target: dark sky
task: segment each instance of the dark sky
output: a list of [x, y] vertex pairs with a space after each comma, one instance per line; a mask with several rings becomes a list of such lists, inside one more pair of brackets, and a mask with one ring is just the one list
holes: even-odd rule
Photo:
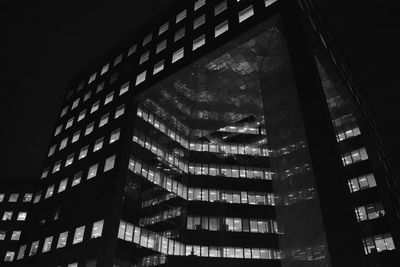
[[[0, 108], [0, 141], [1, 169], [0, 178], [36, 176], [45, 153], [60, 107], [68, 81], [88, 64], [115, 45], [175, 1], [169, 0], [93, 1], [27, 1], [21, 2], [6, 0], [0, 3], [0, 57], [1, 61], [0, 84], [1, 103]], [[397, 128], [400, 123], [399, 101], [400, 97], [400, 51], [400, 26], [398, 13], [391, 1], [379, 0], [317, 0], [332, 33], [339, 43], [349, 63], [367, 95], [370, 105], [384, 134], [384, 139], [396, 165], [400, 164], [400, 140]]]

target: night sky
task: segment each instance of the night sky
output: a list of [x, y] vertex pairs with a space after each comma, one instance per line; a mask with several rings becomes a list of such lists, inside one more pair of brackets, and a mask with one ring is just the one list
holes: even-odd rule
[[[0, 57], [1, 61], [0, 86], [1, 101], [0, 110], [0, 127], [1, 170], [0, 177], [4, 178], [37, 176], [43, 159], [57, 118], [68, 81], [95, 59], [103, 54], [174, 2], [173, 0], [90, 1], [25, 1], [21, 2], [6, 0], [0, 3]], [[400, 141], [399, 134], [400, 114], [399, 110], [400, 92], [400, 21], [399, 10], [395, 8], [394, 1], [376, 0], [316, 0], [334, 37], [338, 42], [348, 62], [366, 94], [372, 110], [383, 133], [384, 140], [393, 158], [395, 165], [400, 166]]]

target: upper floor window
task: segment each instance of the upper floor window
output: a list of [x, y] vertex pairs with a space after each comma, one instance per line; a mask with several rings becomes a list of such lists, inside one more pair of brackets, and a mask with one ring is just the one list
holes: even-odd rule
[[168, 30], [169, 26], [169, 22], [168, 22], [164, 23], [164, 24], [160, 26], [159, 30], [158, 35], [160, 35]]
[[111, 92], [106, 96], [104, 104], [105, 105], [112, 101], [113, 100], [114, 92]]
[[102, 137], [98, 139], [95, 141], [94, 149], [93, 147], [93, 152], [95, 152], [101, 149], [103, 145], [103, 140], [104, 138]]
[[357, 162], [363, 161], [368, 159], [368, 156], [365, 148], [363, 147], [364, 148], [357, 149], [350, 152], [346, 153], [342, 155], [342, 161], [344, 166], [346, 166], [354, 163]]
[[164, 60], [161, 60], [161, 61], [155, 64], [154, 67], [153, 71], [153, 75], [163, 70], [164, 68]]
[[73, 240], [73, 244], [76, 244], [82, 242], [83, 240], [85, 228], [85, 226], [81, 226], [81, 227], [76, 228]]
[[52, 196], [54, 192], [54, 185], [50, 186], [49, 186], [47, 190], [45, 195], [45, 199], [46, 199]]
[[392, 250], [396, 249], [394, 244], [393, 239], [390, 233], [384, 233], [386, 234], [381, 234], [373, 236], [374, 237], [363, 238], [363, 239], [365, 254], [369, 254], [375, 252], [379, 252], [377, 253], [387, 250]]
[[63, 139], [60, 144], [59, 150], [61, 150], [65, 148], [68, 142], [68, 137], [67, 137]]
[[104, 88], [104, 82], [102, 82], [98, 84], [96, 88], [96, 93], [97, 93], [103, 90]]
[[78, 159], [80, 160], [81, 159], [86, 157], [87, 155], [88, 149], [88, 145], [84, 146], [86, 147], [81, 148]]
[[115, 155], [108, 157], [105, 162], [104, 168], [104, 172], [105, 172], [114, 168], [115, 160]]
[[183, 20], [186, 16], [187, 11], [185, 10], [183, 10], [183, 11], [179, 13], [176, 17], [176, 23], [177, 23]]
[[73, 143], [79, 140], [80, 134], [80, 130], [79, 130], [75, 132], [72, 138], [71, 143]]
[[59, 125], [56, 129], [54, 135], [55, 136], [56, 136], [61, 132], [62, 126], [63, 125]]
[[102, 75], [108, 71], [109, 69], [109, 63], [108, 63], [102, 67], [101, 71], [101, 75]]
[[65, 167], [66, 167], [72, 164], [74, 159], [74, 153], [72, 153], [69, 155], [68, 156], [65, 163]]
[[216, 16], [218, 15], [227, 9], [227, 4], [226, 0], [224, 0], [224, 1], [217, 5], [214, 9], [214, 15]]
[[23, 198], [23, 202], [31, 202], [32, 200], [33, 194], [31, 193], [25, 193], [24, 197]]
[[163, 41], [157, 45], [156, 50], [156, 54], [157, 54], [166, 48], [167, 42], [167, 40], [165, 40]]
[[24, 257], [27, 245], [26, 244], [21, 246], [20, 245], [19, 251], [17, 256], [17, 260], [22, 259]]
[[48, 156], [50, 156], [54, 154], [56, 147], [56, 145], [52, 145], [54, 146], [50, 147], [48, 154]]
[[93, 130], [94, 128], [94, 122], [93, 122], [89, 124], [88, 124], [85, 130], [85, 136], [90, 134]]
[[49, 168], [45, 168], [42, 173], [41, 178], [43, 178], [47, 177], [49, 170]]
[[146, 71], [145, 71], [141, 73], [137, 76], [136, 80], [135, 85], [137, 85], [145, 81], [146, 77]]
[[6, 236], [6, 233], [8, 232], [4, 231], [0, 231], [0, 240], [5, 240]]
[[204, 34], [200, 36], [193, 41], [193, 48], [192, 46], [193, 51], [202, 46], [205, 44], [205, 36]]
[[12, 216], [13, 212], [11, 211], [5, 211], [2, 218], [3, 221], [10, 220], [12, 219]]
[[204, 14], [202, 15], [196, 19], [195, 20], [193, 25], [193, 29], [196, 29], [205, 23], [205, 16]]
[[86, 109], [82, 110], [79, 114], [77, 121], [78, 122], [84, 119], [86, 114]]
[[19, 195], [18, 193], [14, 193], [12, 194], [11, 194], [9, 198], [9, 202], [17, 202]]
[[90, 179], [96, 176], [97, 174], [98, 164], [93, 164], [95, 165], [90, 166], [88, 173], [87, 179], [89, 180]]
[[93, 73], [90, 77], [88, 83], [89, 85], [91, 83], [96, 79], [97, 73]]
[[149, 59], [149, 51], [147, 51], [147, 52], [143, 54], [140, 58], [139, 65], [145, 62]]
[[381, 202], [375, 202], [377, 203], [372, 203], [364, 206], [360, 206], [356, 208], [355, 209], [356, 216], [358, 221], [370, 220], [382, 217], [385, 215], [385, 211]]
[[119, 64], [122, 60], [122, 54], [121, 54], [115, 58], [113, 66], [114, 65], [115, 66]]
[[197, 0], [194, 4], [194, 11], [198, 10], [200, 8], [205, 5], [205, 0]]
[[67, 106], [63, 108], [61, 113], [60, 117], [62, 117], [67, 113], [68, 107], [69, 106]]
[[149, 43], [152, 39], [152, 33], [148, 34], [143, 40], [143, 46], [144, 46]]
[[79, 98], [75, 100], [72, 105], [71, 110], [73, 110], [78, 106], [80, 99]]
[[25, 221], [27, 214], [27, 212], [19, 212], [18, 214], [17, 221]]
[[71, 117], [67, 122], [65, 129], [67, 129], [73, 125], [73, 123], [74, 117]]
[[265, 7], [267, 7], [277, 1], [278, 0], [264, 0]]
[[72, 187], [79, 184], [81, 182], [82, 172], [82, 171], [76, 173], [75, 174], [72, 181], [72, 185], [71, 185]]
[[111, 134], [109, 143], [111, 144], [112, 143], [118, 140], [120, 136], [120, 129], [115, 129], [117, 130], [114, 130]]
[[46, 237], [44, 241], [42, 252], [43, 253], [48, 252], [46, 251], [50, 251], [52, 243], [53, 237], [54, 236], [49, 236], [51, 237]]
[[21, 235], [21, 231], [13, 231], [12, 233], [11, 240], [19, 240]]
[[173, 63], [181, 59], [182, 57], [183, 59], [184, 53], [184, 49], [183, 47], [179, 49], [173, 53], [172, 62]]
[[125, 104], [121, 104], [123, 105], [118, 106], [115, 112], [115, 118], [117, 118], [124, 114], [125, 108]]
[[104, 115], [103, 115], [100, 120], [99, 127], [101, 127], [108, 123], [109, 113], [108, 113]]
[[127, 56], [128, 55], [129, 56], [135, 52], [136, 52], [137, 46], [137, 44], [132, 45], [129, 49], [128, 52]]
[[102, 236], [102, 232], [103, 228], [104, 220], [100, 220], [95, 222], [94, 221], [92, 229], [91, 238], [97, 238]]
[[66, 244], [68, 236], [68, 231], [66, 231], [61, 233], [60, 233], [57, 244], [57, 248], [62, 248], [66, 246]]
[[52, 172], [53, 173], [55, 173], [59, 171], [61, 166], [61, 160], [59, 161], [57, 161], [54, 165]]
[[36, 241], [31, 244], [31, 248], [29, 253], [29, 257], [30, 256], [36, 255], [36, 254], [38, 250], [39, 245], [39, 241]]
[[85, 93], [83, 100], [83, 102], [86, 102], [91, 96], [91, 91], [87, 91], [89, 92]]
[[251, 5], [239, 12], [239, 23], [240, 23], [254, 15], [254, 13], [253, 6]]
[[129, 90], [129, 84], [131, 83], [127, 82], [123, 84], [120, 89], [119, 95], [121, 95], [125, 93]]
[[4, 200], [4, 198], [5, 194], [0, 194], [0, 202], [3, 202]]
[[58, 193], [62, 192], [66, 189], [68, 181], [68, 178], [64, 178], [66, 179], [61, 180], [58, 188]]
[[225, 21], [215, 27], [215, 37], [217, 37], [225, 32], [229, 29], [228, 21], [226, 19]]
[[14, 260], [15, 252], [13, 251], [7, 251], [5, 254], [5, 256], [4, 261], [7, 262], [12, 262]]
[[96, 102], [92, 104], [92, 105], [90, 113], [93, 113], [98, 110], [99, 106], [99, 101], [96, 101]]
[[374, 175], [371, 173], [364, 175], [348, 180], [348, 185], [351, 193], [361, 190], [364, 190], [369, 188], [374, 187], [377, 185], [376, 182]]
[[185, 36], [185, 27], [181, 28], [183, 29], [178, 30], [175, 34], [174, 38], [174, 42], [176, 42]]

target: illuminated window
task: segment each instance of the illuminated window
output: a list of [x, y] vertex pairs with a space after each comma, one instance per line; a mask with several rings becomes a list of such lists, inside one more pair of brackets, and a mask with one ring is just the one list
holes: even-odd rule
[[96, 78], [97, 73], [93, 73], [90, 77], [88, 83], [89, 84], [93, 82]]
[[265, 7], [267, 7], [277, 1], [278, 0], [264, 0]]
[[115, 66], [119, 64], [122, 60], [122, 56], [124, 55], [120, 54], [119, 56], [115, 58], [113, 66], [114, 65]]
[[98, 139], [95, 141], [94, 149], [93, 147], [93, 152], [95, 152], [99, 150], [103, 147], [103, 140], [104, 138], [102, 137]]
[[180, 22], [181, 21], [186, 17], [186, 12], [188, 11], [184, 10], [183, 11], [179, 13], [176, 17], [176, 23]]
[[10, 195], [8, 202], [17, 202], [19, 195], [18, 193], [14, 193]]
[[81, 243], [83, 240], [85, 228], [85, 226], [81, 226], [81, 227], [76, 228], [73, 240], [73, 244]]
[[112, 143], [118, 140], [120, 136], [120, 129], [115, 129], [117, 130], [114, 130], [111, 134], [109, 143], [111, 144]]
[[200, 8], [205, 5], [205, 0], [197, 0], [194, 4], [194, 11], [198, 10]]
[[143, 54], [140, 58], [139, 65], [145, 62], [149, 59], [149, 51], [147, 51], [147, 52]]
[[81, 111], [78, 116], [77, 122], [78, 122], [84, 119], [86, 114], [86, 109], [85, 109]]
[[73, 121], [74, 119], [72, 116], [67, 122], [65, 129], [67, 129], [73, 125]]
[[76, 173], [75, 174], [72, 181], [72, 185], [71, 185], [72, 187], [79, 184], [81, 182], [82, 172], [81, 170], [80, 172]]
[[157, 45], [156, 50], [156, 54], [157, 54], [165, 49], [167, 44], [167, 40], [165, 40], [163, 41]]
[[59, 125], [56, 129], [54, 135], [55, 136], [56, 136], [61, 132], [62, 126], [63, 125]]
[[96, 88], [96, 93], [97, 93], [103, 90], [104, 86], [104, 82], [102, 82], [98, 84]]
[[368, 156], [365, 148], [360, 148], [344, 154], [342, 154], [342, 161], [344, 166], [345, 166], [358, 162], [363, 161], [368, 159]]
[[98, 101], [94, 103], [93, 104], [90, 111], [91, 114], [98, 110], [99, 106], [99, 101]]
[[85, 136], [89, 135], [93, 130], [94, 126], [94, 122], [93, 122], [89, 124], [88, 124], [85, 130]]
[[55, 248], [62, 248], [66, 246], [66, 244], [68, 236], [68, 231], [67, 231], [60, 233], [57, 244], [57, 247]]
[[25, 221], [27, 214], [27, 212], [19, 212], [18, 214], [17, 221]]
[[74, 153], [70, 154], [67, 158], [65, 163], [65, 167], [66, 167], [72, 164], [74, 159]]
[[3, 221], [10, 220], [12, 219], [12, 216], [13, 212], [11, 211], [5, 211], [2, 218]]
[[52, 236], [45, 238], [43, 246], [42, 253], [43, 253], [47, 252], [51, 250], [52, 240], [53, 240], [53, 236]]
[[185, 36], [185, 27], [183, 27], [183, 28], [176, 32], [174, 38], [174, 42], [176, 42]]
[[21, 231], [13, 231], [11, 236], [11, 240], [19, 240], [21, 235]]
[[24, 197], [23, 198], [23, 202], [31, 202], [32, 201], [33, 195], [32, 193], [25, 193]]
[[61, 150], [65, 148], [67, 144], [68, 140], [68, 137], [67, 137], [63, 139], [60, 144], [59, 150]]
[[137, 46], [137, 44], [132, 45], [130, 48], [129, 48], [127, 56], [129, 56], [135, 52], [136, 52]]
[[151, 33], [147, 35], [143, 40], [143, 46], [144, 46], [149, 43], [152, 39], [152, 34]]
[[97, 238], [102, 236], [102, 232], [103, 228], [104, 220], [99, 220], [101, 221], [97, 221], [93, 223], [92, 231], [91, 236], [91, 238]]
[[203, 14], [194, 21], [193, 29], [196, 29], [205, 23], [205, 15]]
[[110, 92], [106, 97], [104, 102], [104, 106], [105, 105], [109, 103], [113, 100], [114, 92]]
[[173, 53], [172, 62], [173, 63], [181, 59], [182, 57], [183, 59], [184, 53], [184, 49], [183, 47]]
[[144, 80], [145, 82], [146, 76], [146, 71], [145, 71], [141, 73], [137, 76], [136, 80], [135, 85], [137, 85], [143, 82]]
[[0, 194], [0, 202], [3, 202], [4, 200], [4, 198], [5, 194]]
[[13, 251], [7, 251], [5, 255], [4, 261], [7, 262], [12, 262], [14, 260], [15, 252]]
[[153, 71], [153, 75], [163, 70], [164, 68], [164, 60], [161, 60], [161, 61], [155, 64], [154, 67]]
[[62, 180], [61, 179], [60, 184], [58, 188], [58, 193], [65, 191], [68, 181], [68, 178], [66, 178]]
[[78, 106], [80, 98], [79, 100], [79, 98], [75, 100], [72, 105], [71, 110], [73, 110]]
[[57, 161], [54, 166], [52, 172], [53, 173], [55, 173], [59, 171], [61, 166], [61, 161]]
[[377, 185], [376, 182], [374, 175], [371, 173], [364, 175], [348, 180], [348, 182], [349, 188], [352, 193], [360, 190], [364, 190], [369, 188], [374, 187]]
[[67, 106], [63, 108], [61, 113], [60, 117], [62, 117], [67, 113], [68, 107], [69, 106]]
[[86, 157], [87, 155], [88, 149], [88, 145], [84, 146], [86, 147], [81, 148], [78, 159], [80, 160], [81, 159]]
[[99, 125], [99, 127], [101, 127], [108, 123], [109, 113], [108, 113], [104, 115], [103, 115], [100, 120]]
[[225, 21], [215, 27], [215, 37], [217, 37], [225, 32], [229, 29], [228, 22], [226, 19]]
[[205, 36], [204, 34], [194, 40], [193, 43], [193, 51], [202, 46], [205, 44]]
[[34, 203], [38, 203], [40, 201], [41, 197], [41, 191], [38, 191], [35, 196], [33, 204]]
[[54, 192], [54, 185], [52, 185], [48, 187], [45, 195], [45, 199], [46, 199], [52, 196]]
[[98, 164], [93, 164], [95, 165], [90, 166], [88, 173], [87, 179], [90, 179], [96, 176], [97, 174]]
[[78, 263], [76, 262], [72, 263], [71, 263], [66, 266], [68, 267], [78, 267]]
[[86, 102], [91, 96], [91, 91], [87, 91], [89, 92], [85, 93], [84, 97], [83, 102]]
[[169, 22], [168, 22], [164, 23], [164, 24], [160, 26], [159, 30], [158, 35], [160, 35], [168, 30], [169, 26]]
[[102, 75], [108, 71], [109, 69], [109, 63], [108, 63], [102, 67], [101, 71], [101, 75]]
[[49, 149], [48, 156], [49, 156], [53, 155], [55, 151], [56, 147], [56, 145], [54, 145]]
[[121, 95], [125, 93], [129, 90], [129, 82], [127, 82], [121, 86], [119, 93], [119, 95]]
[[224, 1], [217, 5], [214, 9], [214, 15], [216, 16], [218, 15], [227, 9], [227, 4], [226, 0], [224, 0]]
[[79, 131], [75, 132], [72, 138], [71, 143], [73, 143], [79, 140], [80, 134], [80, 130], [77, 130]]
[[254, 12], [253, 7], [251, 4], [250, 6], [239, 12], [239, 23], [243, 22], [245, 20], [254, 15]]
[[5, 240], [6, 235], [6, 231], [0, 231], [0, 240]]
[[22, 259], [24, 257], [27, 245], [22, 245], [21, 247], [20, 245], [19, 251], [17, 256], [17, 260]]
[[115, 160], [115, 155], [112, 156], [107, 158], [105, 162], [104, 168], [104, 172], [105, 172], [114, 168]]

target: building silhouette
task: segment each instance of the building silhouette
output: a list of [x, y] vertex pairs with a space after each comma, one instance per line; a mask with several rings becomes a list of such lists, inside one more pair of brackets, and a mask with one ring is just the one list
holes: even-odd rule
[[1, 193], [0, 255], [5, 266], [222, 266], [394, 266], [399, 262], [400, 220], [399, 182], [362, 93], [312, 2], [308, 0], [218, 0], [193, 0], [177, 4], [92, 64], [70, 82], [40, 173], [35, 181], [4, 186]]

